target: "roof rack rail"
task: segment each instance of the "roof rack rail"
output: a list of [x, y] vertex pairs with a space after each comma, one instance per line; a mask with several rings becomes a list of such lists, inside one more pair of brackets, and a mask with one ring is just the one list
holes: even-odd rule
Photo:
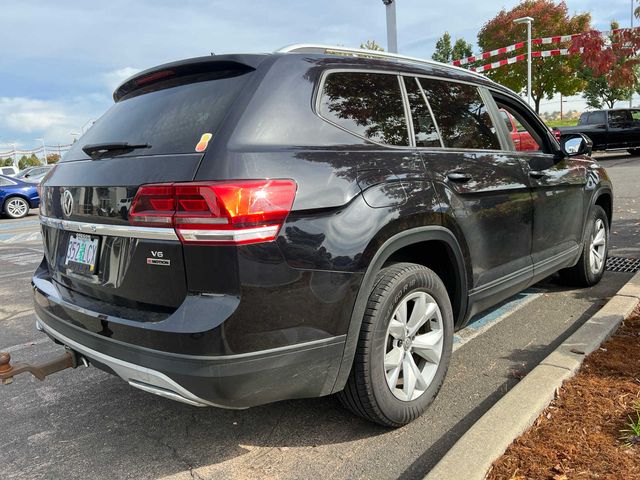
[[276, 53], [300, 53], [333, 54], [369, 58], [376, 58], [384, 60], [394, 60], [402, 62], [411, 63], [440, 66], [444, 66], [452, 69], [461, 70], [468, 73], [486, 78], [479, 73], [459, 67], [432, 60], [425, 59], [380, 51], [340, 46], [336, 46], [317, 44], [304, 44], [294, 44], [286, 46], [276, 51]]

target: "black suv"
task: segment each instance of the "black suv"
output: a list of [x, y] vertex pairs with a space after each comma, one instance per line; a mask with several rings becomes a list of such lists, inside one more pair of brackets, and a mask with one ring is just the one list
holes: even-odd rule
[[[559, 270], [566, 281], [593, 286], [603, 276], [612, 208], [612, 186], [604, 170], [588, 157], [589, 143], [580, 135], [564, 138], [562, 147], [531, 109], [514, 93], [480, 75], [437, 63], [380, 53], [306, 45], [290, 47], [273, 54], [208, 56], [159, 66], [134, 75], [115, 90], [113, 107], [78, 141], [43, 183], [41, 215], [45, 257], [33, 278], [37, 327], [99, 368], [118, 375], [134, 387], [186, 403], [240, 409], [278, 400], [338, 394], [343, 403], [357, 414], [384, 425], [401, 426], [420, 416], [438, 392], [451, 358], [453, 331], [464, 327], [470, 317]], [[507, 110], [538, 144], [537, 151], [516, 151], [500, 112]]]

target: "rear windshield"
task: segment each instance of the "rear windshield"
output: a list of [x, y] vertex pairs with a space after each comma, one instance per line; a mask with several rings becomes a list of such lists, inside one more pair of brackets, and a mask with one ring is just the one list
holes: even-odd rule
[[89, 158], [81, 148], [86, 145], [120, 142], [124, 142], [134, 145], [146, 144], [151, 147], [136, 149], [126, 154], [131, 156], [192, 153], [197, 152], [196, 147], [203, 135], [208, 133], [215, 136], [232, 103], [251, 75], [250, 71], [222, 71], [205, 77], [201, 75], [188, 76], [156, 83], [146, 88], [134, 91], [112, 106], [73, 146], [61, 161], [69, 161]]

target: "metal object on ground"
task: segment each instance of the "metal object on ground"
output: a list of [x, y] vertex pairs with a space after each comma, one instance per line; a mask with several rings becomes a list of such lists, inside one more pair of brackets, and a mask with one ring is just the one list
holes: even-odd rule
[[631, 273], [635, 273], [640, 271], [640, 259], [634, 258], [629, 258], [612, 256], [607, 258], [606, 266], [606, 270], [612, 272]]
[[0, 382], [5, 385], [12, 383], [13, 377], [22, 373], [28, 372], [41, 381], [47, 376], [62, 370], [69, 368], [76, 368], [77, 364], [76, 357], [74, 353], [70, 351], [66, 351], [65, 353], [49, 361], [39, 364], [32, 365], [30, 364], [22, 364], [10, 365], [11, 357], [9, 353], [5, 352], [0, 352]]

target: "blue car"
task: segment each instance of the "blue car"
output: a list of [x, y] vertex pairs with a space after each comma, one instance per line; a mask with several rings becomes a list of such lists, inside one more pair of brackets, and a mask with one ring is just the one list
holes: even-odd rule
[[30, 208], [37, 208], [40, 202], [39, 195], [36, 184], [24, 181], [11, 177], [0, 175], [0, 214], [4, 214], [11, 218], [21, 218], [27, 215]]

